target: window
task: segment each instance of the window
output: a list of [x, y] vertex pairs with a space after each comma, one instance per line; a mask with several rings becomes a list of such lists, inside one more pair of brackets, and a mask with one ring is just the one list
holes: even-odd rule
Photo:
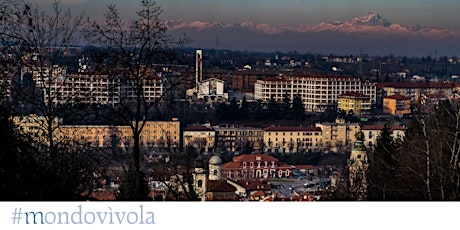
[[252, 168], [254, 166], [253, 162], [250, 162], [250, 167]]
[[246, 168], [246, 162], [243, 162], [243, 168]]
[[257, 168], [260, 168], [261, 164], [261, 162], [257, 162]]
[[200, 188], [202, 187], [203, 183], [202, 179], [201, 181], [200, 179], [197, 184], [197, 187]]
[[290, 171], [288, 170], [287, 169], [285, 174], [287, 178], [288, 177], [290, 176]]
[[217, 169], [214, 169], [213, 171], [213, 175], [216, 176], [217, 176]]
[[278, 173], [278, 177], [282, 177], [282, 170], [279, 170]]
[[264, 167], [268, 167], [268, 162], [266, 160], [264, 163]]
[[271, 163], [271, 167], [275, 167], [275, 161], [272, 161]]
[[227, 173], [227, 178], [231, 178], [231, 172], [229, 170]]

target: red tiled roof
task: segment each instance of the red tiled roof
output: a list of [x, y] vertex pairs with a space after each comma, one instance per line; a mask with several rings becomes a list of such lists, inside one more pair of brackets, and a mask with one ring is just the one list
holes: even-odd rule
[[193, 126], [190, 126], [184, 129], [184, 131], [214, 131], [214, 129], [206, 126], [195, 125], [191, 125]]
[[402, 100], [409, 100], [412, 98], [402, 95], [396, 94], [394, 95], [393, 95], [385, 97], [385, 98], [389, 99]]
[[318, 167], [319, 166], [307, 165], [295, 165], [295, 168], [298, 169], [317, 169]]
[[264, 191], [260, 190], [258, 190], [258, 191], [250, 195], [251, 198], [260, 197], [262, 197], [266, 195]]
[[306, 131], [306, 132], [310, 131], [314, 131], [321, 132], [322, 131], [320, 127], [306, 126], [271, 126], [263, 129], [263, 131], [286, 131], [301, 132]]
[[240, 179], [233, 181], [237, 184], [251, 191], [258, 190], [269, 191], [271, 190], [271, 186], [269, 183], [269, 181], [257, 179], [239, 180]]
[[359, 92], [349, 92], [339, 95], [339, 97], [349, 97], [347, 98], [354, 97], [369, 98], [371, 97], [367, 95]]
[[222, 169], [228, 169], [226, 170], [233, 169], [239, 169], [240, 167], [240, 166], [239, 162], [234, 161], [232, 162], [228, 162], [222, 165]]
[[228, 183], [224, 180], [208, 180], [207, 183], [207, 191], [210, 192], [235, 192], [237, 189], [235, 187]]
[[255, 161], [259, 156], [261, 159], [261, 161], [278, 161], [278, 159], [269, 155], [265, 154], [242, 154], [244, 155], [237, 156], [233, 158], [233, 161], [236, 162], [246, 162]]
[[452, 88], [458, 86], [458, 85], [452, 82], [431, 82], [427, 83], [423, 82], [385, 82], [383, 83], [377, 83], [377, 88], [380, 89], [385, 87], [400, 88]]
[[[379, 125], [364, 125], [362, 126], [362, 130], [381, 130], [385, 127], [384, 126], [383, 124]], [[403, 126], [396, 125], [392, 125], [391, 128], [393, 130], [405, 130], [405, 127]]]

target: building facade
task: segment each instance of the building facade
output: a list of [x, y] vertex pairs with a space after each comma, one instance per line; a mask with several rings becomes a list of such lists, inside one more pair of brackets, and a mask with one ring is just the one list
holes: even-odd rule
[[300, 95], [301, 98], [306, 111], [313, 112], [323, 112], [332, 106], [336, 106], [338, 100], [338, 96], [350, 92], [358, 92], [369, 96], [371, 105], [375, 104], [376, 98], [376, 87], [375, 83], [366, 82], [359, 79], [347, 76], [312, 75], [301, 75], [293, 77], [282, 77], [262, 80], [258, 80], [255, 84], [254, 91], [254, 96], [255, 100], [270, 101], [272, 98], [276, 101], [281, 103], [286, 96], [292, 99], [296, 95]]
[[243, 179], [266, 178], [288, 178], [292, 177], [292, 173], [293, 167], [280, 161], [276, 158], [266, 154], [246, 154], [234, 157], [232, 162], [229, 162], [222, 165], [222, 178], [229, 179]]
[[355, 92], [347, 92], [349, 93], [342, 94], [338, 96], [337, 109], [340, 110], [344, 111], [348, 114], [351, 111], [354, 115], [359, 116], [365, 116], [370, 114], [371, 110], [371, 106], [370, 97], [364, 94]]
[[200, 152], [210, 153], [214, 151], [216, 131], [212, 127], [201, 125], [193, 125], [188, 127], [183, 130], [183, 144], [184, 150], [188, 146], [192, 146]]
[[320, 149], [321, 139], [321, 135], [322, 131], [320, 127], [297, 126], [271, 126], [263, 129], [264, 151], [268, 153], [301, 153], [311, 151], [315, 151]]
[[406, 115], [411, 114], [411, 97], [406, 96], [397, 94], [389, 96], [383, 98], [383, 112], [388, 114], [395, 115]]
[[[216, 134], [216, 152], [239, 152], [243, 151], [243, 149], [248, 147], [252, 149], [254, 152], [259, 153], [263, 151], [263, 147], [264, 143], [263, 141], [264, 135], [264, 131], [260, 128], [245, 127], [235, 126], [218, 126], [214, 127]], [[249, 144], [251, 146], [245, 146]]]

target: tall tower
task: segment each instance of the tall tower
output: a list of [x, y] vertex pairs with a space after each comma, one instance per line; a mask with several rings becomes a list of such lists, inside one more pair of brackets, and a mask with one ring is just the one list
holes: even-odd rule
[[222, 166], [222, 162], [221, 158], [217, 155], [215, 155], [211, 157], [209, 161], [209, 172], [208, 179], [211, 180], [221, 180]]
[[196, 91], [198, 94], [199, 90], [199, 84], [202, 80], [202, 50], [196, 50], [196, 69], [195, 67], [196, 75]]
[[364, 144], [364, 135], [361, 129], [355, 134], [356, 140], [353, 147], [348, 161], [349, 177], [349, 190], [351, 198], [355, 200], [360, 201], [366, 200], [367, 196], [367, 185], [366, 172], [368, 168], [367, 150]]

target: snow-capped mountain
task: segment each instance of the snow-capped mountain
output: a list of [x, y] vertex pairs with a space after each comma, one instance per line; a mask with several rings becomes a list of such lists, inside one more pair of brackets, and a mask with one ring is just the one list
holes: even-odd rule
[[301, 48], [306, 49], [327, 48], [332, 50], [326, 52], [343, 49], [346, 45], [350, 49], [354, 49], [358, 46], [375, 50], [390, 51], [389, 48], [393, 48], [398, 51], [420, 49], [426, 54], [425, 50], [443, 49], [447, 51], [453, 50], [451, 54], [455, 54], [460, 47], [454, 40], [460, 39], [460, 31], [437, 28], [438, 27], [408, 26], [388, 21], [375, 12], [371, 12], [367, 15], [346, 21], [325, 21], [315, 25], [302, 24], [298, 25], [284, 25], [278, 26], [247, 21], [239, 23], [205, 22], [200, 21], [188, 22], [181, 20], [171, 20], [166, 22], [170, 31], [189, 34], [195, 44], [205, 48], [209, 47], [216, 48], [216, 37], [219, 37], [220, 48], [241, 49], [251, 49], [258, 50], [270, 48], [276, 50], [297, 50]]

